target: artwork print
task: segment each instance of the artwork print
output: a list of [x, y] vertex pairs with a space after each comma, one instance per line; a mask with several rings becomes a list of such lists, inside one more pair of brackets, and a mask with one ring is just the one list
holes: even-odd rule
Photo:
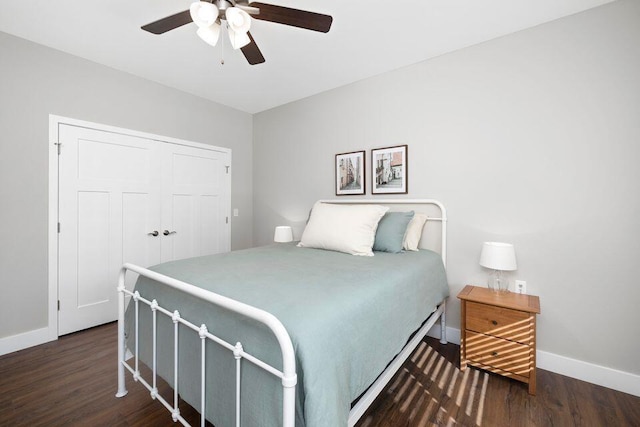
[[336, 154], [335, 159], [336, 185], [336, 195], [365, 195], [365, 151], [357, 151], [355, 152]]
[[372, 194], [408, 194], [408, 176], [407, 172], [408, 166], [408, 145], [397, 146], [375, 149], [371, 151], [372, 157]]

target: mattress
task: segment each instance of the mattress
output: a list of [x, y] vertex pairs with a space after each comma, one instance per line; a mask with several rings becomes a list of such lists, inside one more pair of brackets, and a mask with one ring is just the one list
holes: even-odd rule
[[[410, 336], [449, 294], [445, 271], [439, 254], [426, 250], [396, 254], [376, 252], [374, 257], [359, 257], [336, 252], [296, 247], [293, 243], [268, 246], [165, 263], [149, 269], [259, 308], [276, 316], [289, 332], [295, 351], [298, 382], [296, 389], [296, 427], [346, 426], [352, 401], [364, 392], [405, 344]], [[179, 311], [182, 317], [197, 325], [205, 324], [210, 332], [231, 343], [241, 342], [245, 351], [280, 369], [282, 364], [279, 346], [269, 330], [263, 325], [140, 276], [135, 287], [144, 298], [157, 300], [162, 307]], [[243, 426], [274, 426], [282, 423], [282, 390], [280, 380], [245, 361], [242, 366], [242, 401], [241, 422]], [[207, 343], [207, 419], [218, 427], [235, 425], [235, 360], [232, 354], [214, 343]], [[199, 410], [200, 404], [200, 339], [196, 333], [180, 325], [179, 392], [182, 398]], [[158, 315], [158, 373], [173, 386], [173, 325], [171, 319]], [[151, 313], [148, 307], [140, 305], [140, 356], [142, 362], [151, 366]], [[131, 318], [134, 312], [131, 303], [126, 314], [130, 349], [133, 335]]]

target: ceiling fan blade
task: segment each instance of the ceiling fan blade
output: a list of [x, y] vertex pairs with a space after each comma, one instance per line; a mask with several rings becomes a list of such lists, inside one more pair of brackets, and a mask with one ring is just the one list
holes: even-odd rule
[[241, 48], [241, 50], [250, 65], [254, 65], [266, 62], [254, 39], [248, 31], [247, 33], [250, 39], [250, 43]]
[[332, 22], [332, 16], [290, 8], [257, 2], [253, 2], [248, 6], [259, 8], [260, 12], [256, 15], [252, 15], [253, 18], [311, 30], [327, 33], [330, 29]]
[[141, 28], [146, 31], [150, 32], [154, 34], [161, 34], [179, 27], [192, 22], [192, 19], [190, 14], [190, 10], [186, 10], [153, 22], [143, 26]]

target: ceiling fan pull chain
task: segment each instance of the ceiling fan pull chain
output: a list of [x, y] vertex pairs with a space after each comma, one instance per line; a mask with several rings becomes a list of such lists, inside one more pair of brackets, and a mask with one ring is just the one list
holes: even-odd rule
[[[222, 41], [221, 58], [220, 62], [222, 66], [223, 64], [224, 66], [224, 57], [225, 41], [224, 43], [225, 37], [221, 37]], [[225, 24], [225, 26], [228, 26], [228, 24]]]

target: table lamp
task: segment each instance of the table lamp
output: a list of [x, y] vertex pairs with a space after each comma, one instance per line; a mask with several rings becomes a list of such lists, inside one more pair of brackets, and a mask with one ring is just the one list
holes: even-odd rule
[[493, 270], [488, 280], [488, 287], [495, 291], [508, 292], [508, 280], [502, 274], [503, 271], [515, 271], [517, 267], [514, 247], [512, 244], [496, 242], [485, 242], [483, 245], [480, 258], [480, 265]]
[[289, 226], [277, 226], [275, 229], [274, 242], [280, 243], [293, 242], [293, 237], [292, 228]]

